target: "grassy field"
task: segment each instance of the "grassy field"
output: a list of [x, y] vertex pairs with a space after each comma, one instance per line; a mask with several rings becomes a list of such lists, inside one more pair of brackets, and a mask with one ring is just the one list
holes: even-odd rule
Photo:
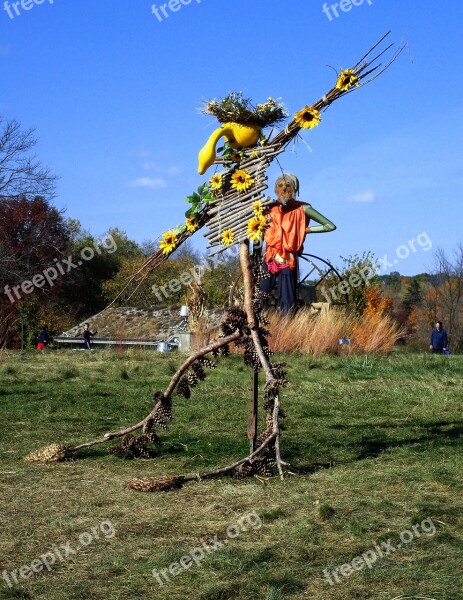
[[[180, 361], [174, 354], [59, 351], [55, 353], [2, 356], [0, 364], [0, 525], [0, 599], [49, 600], [131, 600], [139, 598], [218, 600], [268, 600], [293, 599], [342, 600], [463, 599], [463, 488], [461, 475], [463, 464], [463, 357], [396, 354], [386, 357], [318, 357], [291, 355], [287, 373], [292, 386], [284, 390], [283, 403], [288, 416], [281, 447], [292, 472], [285, 481], [249, 479], [241, 481], [225, 478], [188, 484], [181, 490], [155, 494], [142, 494], [127, 490], [124, 483], [132, 476], [194, 473], [227, 464], [248, 452], [245, 432], [250, 394], [250, 375], [238, 355], [222, 361], [187, 401], [178, 397], [170, 430], [162, 434], [164, 442], [158, 457], [150, 460], [126, 460], [109, 454], [100, 446], [83, 452], [79, 460], [51, 465], [26, 463], [21, 459], [31, 451], [51, 443], [79, 443], [137, 422], [150, 411], [153, 391], [164, 387]], [[193, 553], [197, 563], [185, 561], [186, 569], [174, 564]], [[151, 571], [167, 569], [160, 584]], [[249, 524], [240, 530], [234, 526], [247, 516]], [[216, 534], [222, 547], [209, 545]]]

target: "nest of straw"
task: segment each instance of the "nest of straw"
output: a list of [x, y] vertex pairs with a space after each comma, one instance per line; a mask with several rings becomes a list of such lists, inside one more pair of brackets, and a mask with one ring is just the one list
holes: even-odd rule
[[262, 128], [278, 123], [285, 119], [288, 115], [283, 104], [270, 98], [265, 103], [254, 106], [249, 98], [244, 98], [241, 92], [232, 92], [224, 98], [220, 100], [214, 99], [205, 102], [205, 106], [201, 110], [202, 113], [215, 116], [220, 123], [235, 122], [245, 125], [256, 125]]

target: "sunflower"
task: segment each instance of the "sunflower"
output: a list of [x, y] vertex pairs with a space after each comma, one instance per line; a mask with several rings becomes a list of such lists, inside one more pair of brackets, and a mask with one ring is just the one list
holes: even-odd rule
[[267, 219], [262, 215], [258, 216], [254, 216], [248, 223], [247, 230], [247, 235], [250, 240], [254, 242], [259, 241], [262, 237], [267, 223]]
[[197, 221], [196, 216], [191, 216], [193, 217], [188, 217], [186, 221], [186, 227], [187, 231], [192, 233], [196, 231], [198, 229], [198, 225]]
[[343, 91], [347, 91], [349, 89], [353, 86], [359, 86], [359, 80], [355, 73], [352, 69], [341, 70], [336, 83], [336, 89], [339, 89]]
[[177, 236], [171, 229], [162, 235], [162, 239], [159, 245], [159, 249], [162, 250], [163, 254], [168, 254], [172, 252], [175, 248], [177, 243]]
[[293, 116], [297, 124], [302, 128], [306, 128], [310, 129], [313, 128], [319, 124], [321, 120], [321, 117], [319, 111], [313, 107], [309, 106], [305, 106], [305, 107]]
[[231, 176], [231, 186], [239, 192], [245, 191], [249, 189], [254, 183], [254, 179], [244, 170], [238, 170]]
[[222, 175], [220, 174], [214, 174], [211, 178], [209, 182], [210, 189], [215, 190], [219, 190], [222, 188], [223, 182]]
[[254, 201], [252, 205], [254, 215], [257, 217], [258, 217], [262, 216], [263, 212], [263, 206], [261, 201]]
[[234, 232], [230, 229], [228, 229], [222, 232], [221, 241], [223, 245], [227, 247], [233, 244], [234, 242], [235, 236]]

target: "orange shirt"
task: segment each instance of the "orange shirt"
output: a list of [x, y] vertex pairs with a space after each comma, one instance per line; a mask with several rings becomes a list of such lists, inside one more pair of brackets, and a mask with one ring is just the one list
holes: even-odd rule
[[266, 229], [264, 237], [266, 245], [265, 259], [267, 263], [278, 255], [283, 258], [291, 269], [295, 269], [296, 261], [295, 255], [302, 250], [306, 234], [306, 230], [309, 220], [304, 211], [304, 203], [296, 201], [292, 201], [290, 207], [284, 207], [279, 203], [275, 204], [270, 211], [270, 227]]

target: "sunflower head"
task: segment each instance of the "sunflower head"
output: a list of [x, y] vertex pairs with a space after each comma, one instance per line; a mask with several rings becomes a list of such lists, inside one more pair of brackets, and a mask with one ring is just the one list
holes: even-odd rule
[[254, 183], [254, 179], [244, 170], [240, 169], [240, 170], [235, 171], [231, 178], [231, 186], [239, 192], [245, 191], [249, 189]]
[[312, 129], [320, 123], [321, 119], [320, 114], [318, 110], [311, 106], [306, 106], [293, 116], [297, 124], [302, 128]]
[[196, 231], [197, 230], [199, 226], [198, 225], [196, 216], [191, 216], [193, 217], [188, 217], [186, 221], [186, 227], [187, 231], [192, 233]]
[[341, 70], [336, 83], [336, 89], [341, 89], [339, 90], [345, 91], [349, 90], [352, 86], [359, 86], [359, 80], [355, 72], [351, 69]]
[[258, 217], [262, 216], [263, 212], [263, 206], [261, 201], [254, 201], [252, 205], [254, 215], [257, 217]]
[[261, 215], [260, 216], [256, 216], [249, 220], [247, 227], [247, 237], [253, 242], [257, 242], [262, 238], [265, 228], [267, 224], [267, 220], [265, 216]]
[[226, 229], [228, 230], [223, 231], [221, 237], [221, 241], [223, 245], [227, 247], [233, 244], [234, 242], [235, 237], [234, 232], [230, 229]]
[[168, 254], [172, 252], [175, 248], [177, 243], [177, 236], [171, 229], [162, 235], [162, 240], [160, 241], [159, 248], [164, 254]]
[[215, 190], [220, 190], [222, 187], [223, 183], [223, 179], [221, 174], [214, 174], [211, 178], [209, 182], [210, 189]]

